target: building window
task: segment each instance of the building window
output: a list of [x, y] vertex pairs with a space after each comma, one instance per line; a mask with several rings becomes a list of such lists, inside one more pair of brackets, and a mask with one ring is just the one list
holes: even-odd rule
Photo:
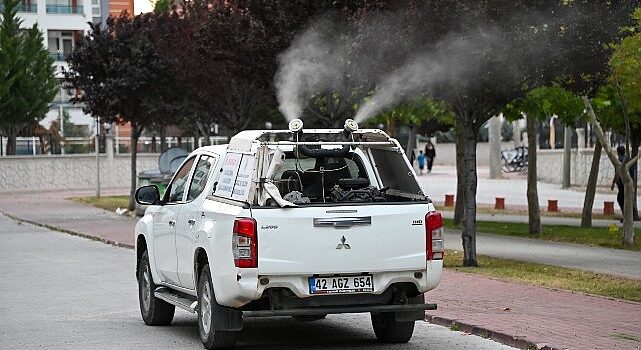
[[48, 30], [48, 49], [52, 57], [57, 61], [62, 61], [67, 59], [72, 52], [74, 45], [74, 36], [72, 31], [60, 31]]
[[92, 15], [100, 15], [100, 8], [94, 7], [92, 9]]
[[46, 13], [63, 14], [83, 14], [83, 6], [78, 4], [78, 0], [46, 0]]

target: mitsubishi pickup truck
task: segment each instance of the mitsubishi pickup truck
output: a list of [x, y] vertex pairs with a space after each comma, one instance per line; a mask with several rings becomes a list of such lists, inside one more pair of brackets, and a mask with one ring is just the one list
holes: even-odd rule
[[199, 332], [204, 348], [232, 348], [242, 331], [245, 318], [287, 316], [302, 321], [320, 320], [329, 314], [370, 313], [374, 334], [381, 343], [402, 343], [411, 340], [415, 321], [424, 319], [425, 310], [436, 309], [436, 303], [426, 303], [424, 294], [438, 286], [442, 274], [444, 247], [442, 218], [419, 184], [415, 172], [397, 141], [379, 129], [359, 129], [355, 122], [348, 118], [343, 129], [303, 129], [303, 121], [296, 119], [289, 123], [289, 130], [249, 130], [238, 133], [225, 145], [200, 147], [188, 156], [175, 174], [162, 197], [155, 185], [140, 187], [136, 192], [136, 202], [149, 207], [135, 227], [136, 267], [141, 315], [147, 326], [170, 325], [176, 306], [197, 314]]

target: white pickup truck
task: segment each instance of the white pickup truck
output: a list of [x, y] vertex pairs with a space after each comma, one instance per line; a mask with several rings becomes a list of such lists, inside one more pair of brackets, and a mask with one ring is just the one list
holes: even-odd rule
[[176, 173], [161, 199], [156, 186], [143, 186], [136, 191], [137, 203], [150, 206], [135, 228], [140, 309], [144, 322], [149, 325], [169, 325], [176, 306], [198, 314], [199, 334], [207, 349], [233, 347], [242, 328], [244, 317], [291, 316], [302, 321], [321, 319], [328, 314], [369, 312], [377, 340], [389, 343], [408, 342], [412, 335], [415, 321], [424, 319], [424, 310], [437, 308], [435, 303], [425, 303], [424, 294], [440, 283], [444, 250], [442, 219], [419, 185], [414, 171], [398, 142], [379, 129], [361, 129], [349, 119], [343, 129], [303, 130], [301, 120], [291, 121], [289, 130], [243, 131], [232, 138], [228, 145], [202, 147], [190, 154]]

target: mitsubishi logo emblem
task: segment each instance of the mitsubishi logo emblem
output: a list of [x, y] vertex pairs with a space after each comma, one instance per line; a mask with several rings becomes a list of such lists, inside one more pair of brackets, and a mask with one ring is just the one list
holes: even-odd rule
[[337, 245], [336, 249], [351, 249], [350, 245], [345, 243], [346, 241], [346, 239], [343, 235], [340, 240], [341, 243]]

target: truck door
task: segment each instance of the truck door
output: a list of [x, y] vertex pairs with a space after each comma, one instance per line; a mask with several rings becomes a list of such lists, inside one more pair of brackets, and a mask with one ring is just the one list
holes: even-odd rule
[[165, 194], [165, 204], [157, 207], [153, 213], [154, 221], [153, 243], [154, 245], [154, 257], [157, 270], [160, 272], [162, 281], [174, 285], [179, 285], [179, 281], [177, 273], [176, 232], [176, 227], [179, 213], [185, 202], [186, 191], [190, 174], [196, 157], [191, 157], [179, 169], [170, 183]]
[[181, 205], [181, 209], [178, 215], [176, 226], [177, 275], [181, 286], [190, 289], [195, 289], [194, 262], [194, 244], [197, 240], [202, 239], [199, 234], [203, 216], [202, 203], [205, 199], [209, 191], [205, 191], [206, 188], [210, 188], [210, 178], [216, 163], [217, 157], [210, 155], [201, 155], [196, 164], [186, 195], [185, 204]]

